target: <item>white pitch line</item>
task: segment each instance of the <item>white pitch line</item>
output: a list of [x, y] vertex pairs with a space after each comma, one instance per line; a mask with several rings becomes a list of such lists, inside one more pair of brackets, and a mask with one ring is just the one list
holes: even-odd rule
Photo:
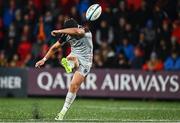
[[[98, 119], [65, 119], [61, 122], [109, 122], [107, 123], [112, 122], [132, 122], [130, 123], [135, 122], [174, 122], [178, 123], [177, 122], [179, 123], [180, 121], [180, 120], [155, 120], [151, 119], [147, 120], [139, 120], [125, 119], [127, 120], [123, 119], [124, 120], [118, 119], [120, 120], [108, 119], [104, 120]], [[48, 122], [52, 123], [57, 122], [53, 120], [55, 119], [48, 119], [46, 122], [46, 119], [39, 119], [41, 120], [33, 119], [27, 119], [26, 121], [22, 120], [18, 120], [17, 122], [23, 122], [30, 123], [32, 122], [41, 123], [45, 122], [50, 123]], [[3, 122], [3, 119], [0, 119], [0, 122]], [[10, 120], [11, 121], [6, 121], [9, 122], [14, 122]]]
[[151, 119], [147, 120], [136, 120], [128, 119], [124, 120], [123, 118], [123, 120], [119, 119], [120, 120], [108, 119], [104, 120], [98, 119], [66, 119], [63, 121], [85, 121], [89, 122], [87, 121], [91, 122], [95, 121], [93, 122], [99, 122], [97, 121], [102, 122], [180, 122], [180, 120], [155, 120]]
[[108, 107], [102, 106], [90, 106], [86, 105], [88, 106], [77, 106], [75, 107], [82, 108], [96, 109], [111, 110], [133, 110], [131, 111], [136, 110], [142, 110], [157, 111], [161, 110], [164, 111], [180, 111], [180, 108], [158, 108], [152, 107], [148, 108], [147, 106], [147, 108], [143, 107], [112, 107], [106, 106]]

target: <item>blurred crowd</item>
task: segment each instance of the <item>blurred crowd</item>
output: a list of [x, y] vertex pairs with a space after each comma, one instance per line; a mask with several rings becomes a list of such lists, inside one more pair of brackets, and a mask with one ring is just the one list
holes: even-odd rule
[[[55, 29], [61, 29], [65, 19], [71, 17], [77, 20], [81, 25], [88, 26], [93, 34], [94, 52], [94, 58], [93, 67], [98, 68], [139, 69], [154, 71], [167, 70], [180, 70], [180, 0], [6, 0], [8, 1], [0, 0], [0, 67], [34, 67], [35, 62], [43, 57], [51, 45], [56, 42], [56, 38], [51, 37], [50, 32]], [[103, 11], [102, 14], [98, 20], [93, 22], [87, 22], [85, 18], [85, 13], [88, 7], [94, 3], [99, 3], [102, 7]], [[48, 61], [45, 67], [60, 67], [59, 59], [67, 55], [71, 51], [69, 44], [66, 44]]]

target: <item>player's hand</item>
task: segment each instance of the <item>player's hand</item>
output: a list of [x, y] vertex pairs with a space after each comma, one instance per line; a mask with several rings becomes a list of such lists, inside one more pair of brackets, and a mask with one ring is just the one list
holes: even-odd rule
[[60, 33], [59, 30], [53, 30], [51, 33], [52, 36], [56, 36]]
[[39, 68], [45, 64], [45, 62], [42, 58], [42, 60], [38, 61], [35, 65], [36, 68]]

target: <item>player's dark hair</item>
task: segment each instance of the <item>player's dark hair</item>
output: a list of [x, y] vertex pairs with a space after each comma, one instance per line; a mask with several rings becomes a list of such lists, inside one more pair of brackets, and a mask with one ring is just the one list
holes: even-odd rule
[[70, 19], [65, 20], [63, 26], [63, 28], [69, 28], [78, 27], [78, 25], [77, 21], [72, 18], [68, 18]]

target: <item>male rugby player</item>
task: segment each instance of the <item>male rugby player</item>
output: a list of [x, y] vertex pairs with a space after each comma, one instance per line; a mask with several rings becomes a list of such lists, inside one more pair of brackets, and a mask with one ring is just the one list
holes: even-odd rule
[[66, 43], [70, 43], [71, 47], [71, 52], [66, 58], [62, 58], [61, 63], [67, 73], [71, 73], [74, 69], [75, 71], [68, 90], [63, 108], [61, 110], [55, 118], [55, 120], [63, 120], [64, 117], [66, 113], [75, 99], [78, 91], [82, 82], [86, 79], [85, 78], [89, 72], [92, 65], [93, 51], [92, 35], [90, 31], [88, 29], [81, 26], [72, 18], [70, 19], [65, 20], [64, 24], [63, 29], [57, 30], [53, 30], [51, 33], [52, 36], [60, 36], [61, 38], [53, 45], [52, 46], [44, 57], [44, 58], [37, 62], [35, 66], [39, 68], [40, 67], [45, 64], [45, 63], [57, 50], [59, 48]]

